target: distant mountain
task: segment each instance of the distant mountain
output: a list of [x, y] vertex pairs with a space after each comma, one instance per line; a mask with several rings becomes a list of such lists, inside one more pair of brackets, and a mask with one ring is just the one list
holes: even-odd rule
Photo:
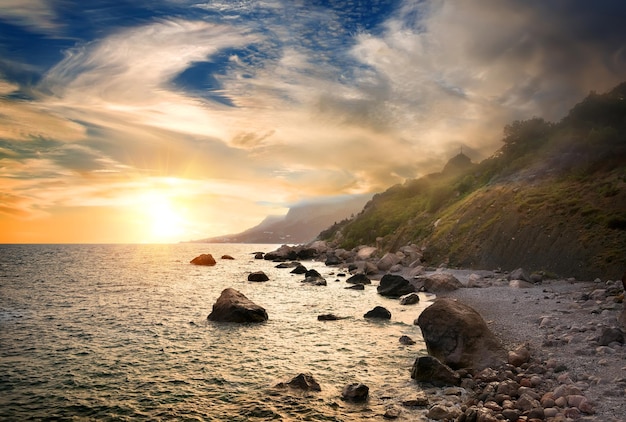
[[285, 216], [268, 216], [258, 225], [239, 233], [193, 241], [203, 243], [306, 243], [315, 239], [322, 230], [334, 224], [347, 219], [362, 210], [367, 201], [371, 199], [371, 195], [355, 195], [328, 199], [296, 205], [291, 208]]
[[504, 128], [503, 146], [491, 157], [475, 165], [462, 153], [449, 161], [443, 171], [397, 185], [375, 196], [353, 220], [331, 226], [320, 237], [348, 249], [364, 244], [377, 244], [387, 251], [394, 251], [405, 244], [414, 243], [424, 247], [426, 260], [432, 265], [446, 263], [450, 266], [512, 270], [520, 266], [527, 270], [582, 278], [621, 279], [626, 267], [626, 82], [604, 94], [593, 93], [572, 108], [567, 116], [555, 124], [539, 118], [513, 122]]

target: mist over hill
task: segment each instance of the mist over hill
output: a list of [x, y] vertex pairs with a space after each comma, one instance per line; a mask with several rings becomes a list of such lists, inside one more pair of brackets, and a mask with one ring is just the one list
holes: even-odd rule
[[371, 195], [355, 195], [335, 198], [328, 198], [313, 202], [304, 203], [292, 206], [285, 216], [268, 216], [258, 225], [239, 233], [198, 240], [194, 242], [219, 243], [306, 243], [316, 238], [322, 230], [333, 224], [349, 218], [362, 210], [367, 201], [371, 199]]
[[503, 145], [493, 156], [477, 164], [462, 153], [452, 158], [442, 171], [392, 187], [374, 197], [355, 218], [334, 225], [320, 233], [320, 238], [334, 242], [338, 247], [351, 248], [364, 244], [377, 244], [390, 251], [411, 243], [423, 246], [428, 263], [473, 268], [500, 268], [507, 271], [521, 266], [528, 270], [584, 278], [619, 279], [626, 269], [626, 82], [603, 94], [592, 93], [577, 105], [559, 122], [549, 122], [539, 117], [511, 123], [504, 128]]

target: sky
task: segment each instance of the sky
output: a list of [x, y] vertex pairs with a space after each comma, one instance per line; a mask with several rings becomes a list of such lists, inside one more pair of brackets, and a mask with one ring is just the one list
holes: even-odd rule
[[499, 149], [505, 123], [539, 116], [556, 122], [591, 91], [604, 92], [626, 79], [626, 2], [615, 0], [434, 0], [414, 1], [392, 0], [0, 0], [0, 243], [154, 243], [183, 241], [240, 232], [261, 222], [268, 215], [283, 214], [293, 205], [325, 199], [380, 192], [395, 184], [441, 169], [447, 160], [462, 150], [477, 163]]

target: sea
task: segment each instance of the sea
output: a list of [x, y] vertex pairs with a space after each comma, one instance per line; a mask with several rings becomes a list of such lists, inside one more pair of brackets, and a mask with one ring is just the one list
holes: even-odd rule
[[[254, 253], [274, 251], [280, 245], [183, 243], [168, 245], [0, 245], [0, 421], [52, 420], [59, 421], [334, 421], [380, 420], [389, 408], [401, 409], [399, 420], [423, 420], [423, 410], [401, 405], [420, 394], [420, 387], [409, 376], [416, 357], [427, 354], [419, 327], [412, 323], [432, 298], [423, 295], [417, 305], [400, 305], [398, 300], [378, 296], [375, 281], [363, 291], [349, 290], [341, 268], [327, 267], [323, 262], [301, 261], [309, 269], [316, 269], [328, 280], [328, 286], [314, 286], [303, 283], [304, 275], [296, 275], [270, 261], [255, 258]], [[255, 324], [218, 323], [206, 320], [222, 290], [229, 287], [236, 289], [267, 310], [269, 321]], [[302, 373], [310, 373], [321, 386], [320, 392], [306, 392], [277, 386]], [[355, 382], [369, 386], [369, 399], [364, 403], [351, 403], [341, 399], [342, 388]], [[377, 305], [389, 309], [392, 320], [368, 320], [362, 316]], [[202, 253], [211, 253], [218, 262], [212, 267], [191, 265], [190, 260]], [[255, 270], [267, 273], [269, 282], [249, 282], [246, 276]], [[329, 313], [345, 318], [335, 321], [319, 321], [316, 316]], [[405, 334], [417, 343], [403, 346], [398, 339]], [[220, 259], [229, 254], [234, 260]]]

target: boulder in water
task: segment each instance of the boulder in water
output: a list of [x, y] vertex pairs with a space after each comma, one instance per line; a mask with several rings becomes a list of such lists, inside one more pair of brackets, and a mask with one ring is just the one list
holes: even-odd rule
[[367, 275], [361, 273], [357, 273], [346, 279], [346, 282], [350, 284], [363, 284], [363, 285], [367, 284], [371, 284], [371, 281]]
[[380, 295], [388, 297], [399, 297], [416, 291], [415, 287], [406, 279], [404, 277], [397, 275], [385, 274], [381, 279], [377, 290]]
[[249, 300], [247, 297], [237, 290], [230, 288], [224, 289], [214, 305], [212, 311], [208, 316], [208, 320], [220, 322], [234, 322], [238, 323], [255, 322], [263, 322], [268, 319], [268, 315], [265, 309]]
[[376, 306], [371, 310], [364, 314], [364, 318], [370, 318], [387, 319], [391, 319], [391, 312], [385, 308], [381, 306]]
[[407, 295], [403, 295], [405, 296], [400, 297], [400, 304], [403, 305], [409, 305], [418, 303], [420, 299], [419, 300], [419, 295], [416, 293], [410, 293]]
[[211, 254], [201, 254], [190, 261], [191, 264], [197, 265], [212, 266], [216, 265], [216, 262], [214, 258]]
[[253, 272], [248, 275], [248, 281], [259, 282], [264, 282], [269, 280], [269, 277], [262, 271], [255, 271], [257, 272]]

